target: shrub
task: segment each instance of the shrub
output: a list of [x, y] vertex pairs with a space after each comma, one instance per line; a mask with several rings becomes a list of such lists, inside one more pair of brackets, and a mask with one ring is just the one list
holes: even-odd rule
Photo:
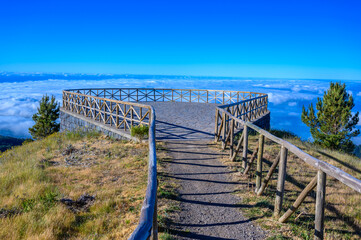
[[149, 130], [149, 126], [147, 125], [139, 125], [137, 126], [132, 126], [131, 129], [131, 136], [138, 138], [139, 140], [143, 139], [148, 136]]

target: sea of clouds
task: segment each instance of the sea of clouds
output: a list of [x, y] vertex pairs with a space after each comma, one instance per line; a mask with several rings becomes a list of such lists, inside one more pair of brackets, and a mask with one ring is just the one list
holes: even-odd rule
[[[324, 92], [329, 86], [330, 80], [303, 80], [281, 79], [257, 79], [213, 78], [148, 76], [131, 77], [121, 76], [102, 76], [76, 75], [73, 80], [71, 75], [57, 75], [50, 78], [46, 75], [28, 75], [6, 74], [2, 73], [0, 77], [0, 135], [10, 136], [24, 138], [31, 137], [27, 129], [34, 124], [31, 118], [33, 114], [37, 111], [38, 102], [44, 94], [53, 95], [60, 101], [61, 100], [62, 90], [74, 88], [97, 88], [138, 87], [161, 88], [182, 88], [203, 89], [234, 90], [260, 92], [269, 94], [269, 108], [271, 112], [271, 124], [272, 128], [290, 130], [305, 139], [310, 139], [309, 129], [301, 121], [301, 114], [303, 105], [307, 106], [311, 103], [316, 103], [318, 97], [322, 97]], [[346, 83], [348, 92], [353, 95], [355, 102], [354, 112], [361, 111], [361, 81], [341, 81]], [[356, 144], [361, 144], [361, 136], [353, 139]], [[357, 127], [361, 129], [361, 120]]]

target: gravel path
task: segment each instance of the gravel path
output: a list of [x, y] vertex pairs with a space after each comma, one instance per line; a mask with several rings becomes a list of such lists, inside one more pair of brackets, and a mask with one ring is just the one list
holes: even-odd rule
[[231, 181], [231, 173], [218, 159], [221, 155], [208, 147], [207, 141], [171, 141], [167, 140], [166, 144], [173, 161], [169, 163], [169, 176], [177, 180], [180, 186], [178, 190], [181, 210], [178, 216], [175, 216], [170, 226], [172, 234], [178, 239], [264, 239], [266, 234], [263, 230], [253, 224], [251, 219], [247, 218], [242, 215], [241, 210], [245, 205], [240, 204], [240, 199], [233, 194], [235, 188], [239, 183]]

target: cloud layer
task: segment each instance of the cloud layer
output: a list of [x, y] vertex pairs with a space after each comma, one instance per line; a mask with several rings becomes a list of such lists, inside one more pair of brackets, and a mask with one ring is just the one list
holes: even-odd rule
[[[329, 81], [325, 80], [308, 80], [246, 79], [196, 78], [152, 77], [112, 78], [107, 75], [105, 80], [99, 76], [93, 80], [85, 76], [84, 79], [79, 79], [79, 75], [74, 81], [69, 75], [62, 77], [56, 76], [60, 79], [44, 79], [44, 77], [37, 79], [32, 75], [30, 82], [26, 80], [26, 76], [22, 76], [21, 82], [16, 78], [12, 81], [7, 77], [6, 81], [2, 79], [0, 74], [0, 135], [6, 135], [16, 137], [30, 137], [27, 129], [33, 125], [31, 117], [37, 110], [38, 102], [44, 94], [55, 95], [60, 102], [63, 89], [80, 88], [142, 87], [169, 88], [179, 88], [233, 90], [261, 92], [269, 94], [269, 106], [271, 113], [271, 127], [293, 131], [304, 139], [310, 138], [309, 129], [301, 122], [300, 117], [303, 105], [308, 106], [311, 102], [315, 103], [317, 98], [322, 96], [324, 91], [329, 87]], [[361, 111], [361, 82], [353, 81], [346, 81], [347, 89], [354, 93], [355, 105], [354, 111]], [[361, 144], [361, 136], [354, 139], [355, 143]]]

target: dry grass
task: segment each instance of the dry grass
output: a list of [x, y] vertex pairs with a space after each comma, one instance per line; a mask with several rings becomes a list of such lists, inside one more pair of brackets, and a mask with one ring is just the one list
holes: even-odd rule
[[172, 159], [169, 155], [166, 148], [164, 143], [157, 143], [157, 150], [158, 172], [158, 178], [159, 182], [158, 193], [158, 213], [159, 235], [159, 239], [164, 240], [174, 240], [173, 236], [171, 235], [171, 231], [169, 226], [171, 222], [172, 217], [177, 214], [178, 210], [180, 212], [179, 201], [176, 200], [178, 195], [176, 190], [178, 186], [177, 182], [169, 177], [168, 164]]
[[[5, 152], [0, 157], [0, 209], [14, 210], [16, 214], [0, 218], [0, 239], [127, 239], [138, 224], [140, 211], [147, 185], [148, 153], [148, 144], [143, 144], [113, 140], [107, 137], [96, 134], [68, 133], [70, 134], [55, 134], [43, 140], [30, 143]], [[96, 200], [88, 211], [76, 214], [67, 209], [58, 199], [65, 198], [76, 199], [83, 194], [95, 195]], [[71, 156], [63, 153], [70, 143], [74, 149], [72, 161], [76, 163], [70, 166], [66, 161]]]
[[[276, 192], [277, 171], [273, 176], [268, 187], [262, 196], [258, 197], [254, 194], [255, 182], [255, 165], [254, 163], [249, 175], [245, 176], [241, 175], [242, 170], [240, 162], [230, 162], [228, 158], [222, 159], [229, 167], [239, 171], [233, 176], [239, 181], [244, 183], [248, 187], [239, 189], [239, 194], [242, 199], [242, 203], [249, 205], [249, 207], [242, 209], [249, 217], [255, 218], [264, 228], [269, 229], [271, 233], [274, 233], [272, 239], [313, 239], [315, 199], [315, 192], [312, 192], [305, 200], [300, 207], [285, 224], [280, 224], [273, 216], [273, 209]], [[337, 180], [328, 176], [327, 180], [325, 222], [325, 239], [361, 239], [361, 195]], [[312, 179], [318, 173], [315, 170], [293, 154], [289, 154], [287, 165], [287, 175], [285, 187], [285, 194], [282, 215], [292, 204], [303, 189]], [[302, 142], [296, 138], [286, 139], [303, 150], [311, 155], [338, 167], [357, 178], [361, 180], [361, 161], [356, 157], [335, 151], [326, 150], [313, 146], [308, 143]], [[267, 140], [265, 146], [263, 176], [267, 174], [269, 168], [280, 150], [279, 146]], [[256, 149], [258, 142], [258, 136], [250, 136], [249, 145], [251, 151]]]

